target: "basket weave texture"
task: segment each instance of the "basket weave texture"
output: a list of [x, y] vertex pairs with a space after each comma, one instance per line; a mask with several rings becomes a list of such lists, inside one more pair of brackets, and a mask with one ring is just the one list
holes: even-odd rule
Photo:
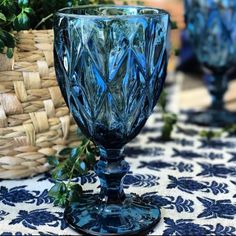
[[53, 63], [53, 34], [52, 30], [44, 30], [40, 31], [23, 31], [16, 34], [17, 40], [17, 47], [14, 54], [14, 59], [13, 70], [5, 71], [0, 71], [0, 179], [14, 179], [32, 176], [46, 171], [50, 168], [47, 163], [47, 156], [56, 155], [63, 149], [69, 146], [74, 147], [78, 145], [79, 141], [77, 135], [77, 127], [71, 117], [62, 97], [55, 77], [55, 73]]

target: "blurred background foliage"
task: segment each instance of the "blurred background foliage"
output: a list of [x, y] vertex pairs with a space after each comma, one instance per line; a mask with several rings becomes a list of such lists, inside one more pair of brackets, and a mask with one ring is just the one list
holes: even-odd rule
[[[13, 49], [15, 46], [15, 39], [11, 32], [14, 30], [18, 31], [22, 30], [33, 29], [48, 29], [52, 28], [53, 18], [53, 13], [62, 8], [67, 7], [73, 7], [81, 5], [96, 4], [129, 4], [123, 0], [0, 0], [0, 53], [7, 53], [8, 58], [13, 56]], [[129, 1], [130, 4], [137, 4], [141, 5], [143, 3], [140, 1]]]

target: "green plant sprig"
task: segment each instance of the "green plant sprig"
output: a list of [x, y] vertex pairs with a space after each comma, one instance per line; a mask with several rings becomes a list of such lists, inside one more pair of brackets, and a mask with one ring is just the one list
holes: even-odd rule
[[[13, 30], [20, 31], [20, 30], [37, 29], [51, 29], [53, 24], [53, 15], [56, 11], [60, 9], [68, 6], [73, 7], [81, 5], [96, 4], [115, 4], [114, 0], [0, 0], [0, 53], [6, 53], [8, 58], [12, 58], [14, 49], [16, 42], [14, 35], [12, 33]], [[118, 0], [123, 4], [127, 4], [127, 2], [122, 0]], [[142, 3], [141, 1], [137, 1], [133, 1], [141, 5]]]
[[208, 130], [201, 130], [199, 133], [199, 135], [203, 138], [207, 138], [205, 139], [210, 140], [214, 138], [220, 138], [223, 134], [223, 130], [217, 131], [211, 130], [212, 129]]
[[164, 124], [162, 128], [161, 136], [161, 140], [164, 141], [171, 141], [172, 138], [171, 137], [176, 124], [177, 124], [177, 122], [178, 118], [176, 114], [172, 113], [164, 113], [163, 112], [162, 117]]
[[165, 90], [164, 90], [161, 95], [159, 99], [159, 106], [161, 110], [162, 116], [162, 120], [164, 124], [163, 125], [161, 132], [161, 138], [160, 136], [161, 141], [171, 141], [172, 138], [171, 137], [178, 120], [177, 114], [171, 113], [172, 112], [167, 112], [166, 105], [167, 107], [167, 94]]
[[54, 204], [60, 206], [65, 207], [68, 203], [78, 201], [83, 191], [82, 186], [78, 183], [72, 183], [72, 179], [87, 174], [89, 170], [92, 170], [96, 161], [96, 153], [97, 155], [96, 149], [92, 142], [86, 139], [83, 139], [81, 145], [76, 148], [67, 148], [58, 153], [62, 156], [67, 157], [63, 162], [59, 162], [58, 158], [52, 156], [48, 157], [48, 161], [50, 165], [54, 166], [56, 168], [52, 172], [52, 177], [55, 181], [55, 183], [49, 191], [49, 195], [54, 199]]
[[203, 130], [199, 132], [199, 135], [202, 137], [208, 139], [206, 140], [210, 140], [214, 138], [221, 138], [224, 134], [232, 136], [230, 135], [236, 135], [236, 124], [232, 124], [232, 125], [227, 126], [219, 130], [215, 131], [211, 129], [209, 130]]
[[33, 13], [33, 9], [29, 6], [29, 1], [27, 0], [0, 0], [0, 53], [6, 53], [7, 57], [10, 58], [13, 56], [13, 50], [15, 46], [15, 40], [14, 36], [11, 32], [12, 30], [16, 30], [18, 31], [26, 29], [28, 29], [30, 25], [29, 16]]
[[233, 125], [227, 126], [224, 128], [223, 129], [224, 132], [227, 132], [228, 135], [232, 135], [235, 136], [236, 134], [236, 124], [231, 124]]

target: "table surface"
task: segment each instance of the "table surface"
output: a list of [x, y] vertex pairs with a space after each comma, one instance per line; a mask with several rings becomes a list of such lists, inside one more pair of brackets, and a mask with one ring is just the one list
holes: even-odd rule
[[[171, 142], [164, 143], [159, 140], [161, 125], [159, 112], [155, 112], [150, 118], [142, 132], [134, 141], [129, 144], [126, 151], [127, 159], [131, 166], [132, 172], [125, 177], [124, 184], [126, 192], [134, 192], [151, 201], [161, 207], [162, 218], [152, 235], [204, 235], [208, 234], [219, 235], [236, 235], [236, 164], [236, 137], [229, 137], [208, 141], [201, 138], [198, 134], [201, 128], [184, 123], [184, 114], [179, 115], [180, 119], [178, 127], [175, 131]], [[33, 235], [38, 234], [45, 235], [64, 234], [77, 235], [74, 231], [70, 229], [63, 219], [63, 209], [52, 205], [52, 201], [47, 195], [48, 189], [53, 185], [49, 177], [42, 175], [31, 179], [12, 181], [0, 181], [0, 235], [10, 235], [18, 233], [18, 235]], [[188, 91], [180, 93], [181, 89], [178, 84], [168, 88], [169, 100], [169, 109], [176, 111], [180, 108], [178, 100], [186, 99]], [[77, 180], [83, 183], [83, 189], [98, 192], [99, 183], [94, 173], [92, 173]], [[184, 78], [180, 73], [175, 80], [180, 81]]]

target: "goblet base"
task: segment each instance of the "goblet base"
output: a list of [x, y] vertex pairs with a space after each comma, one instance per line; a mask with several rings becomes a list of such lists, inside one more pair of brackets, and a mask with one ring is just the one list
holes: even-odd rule
[[231, 112], [227, 110], [223, 109], [224, 110], [216, 110], [208, 109], [204, 111], [198, 111], [194, 112], [194, 111], [189, 114], [187, 122], [203, 126], [214, 127], [223, 127], [234, 124], [236, 123], [236, 112]]
[[72, 228], [80, 233], [87, 235], [100, 235], [104, 236], [121, 235], [145, 235], [153, 229], [160, 220], [161, 213], [159, 207], [143, 200], [143, 199], [138, 196], [134, 194], [130, 194], [126, 196], [125, 200], [119, 203], [108, 203], [104, 200], [103, 202], [98, 194], [93, 195], [89, 194], [84, 194], [77, 203], [73, 203], [66, 208], [64, 214], [66, 220]]

